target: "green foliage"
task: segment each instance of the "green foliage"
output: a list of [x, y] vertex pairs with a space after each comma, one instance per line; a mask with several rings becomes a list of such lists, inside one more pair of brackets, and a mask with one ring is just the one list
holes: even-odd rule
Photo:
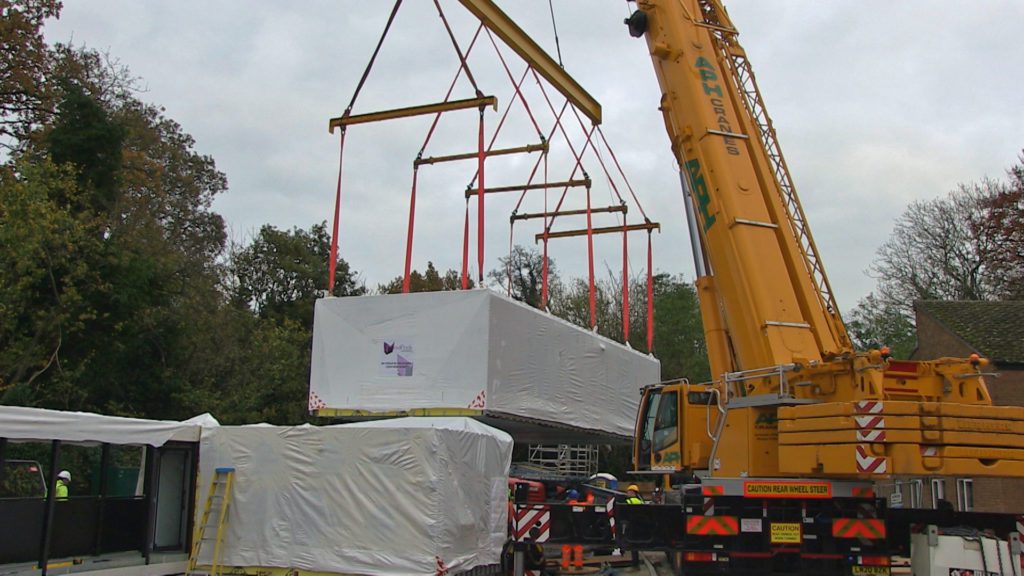
[[991, 228], [996, 247], [993, 251], [990, 265], [994, 273], [1004, 279], [999, 297], [1003, 300], [1024, 300], [1024, 153], [1019, 163], [1008, 171], [1008, 181], [999, 188], [997, 192], [983, 202], [982, 207], [988, 218], [987, 222]]
[[857, 306], [847, 317], [847, 330], [856, 347], [861, 350], [878, 349], [888, 345], [894, 358], [908, 358], [917, 346], [916, 335], [913, 320], [905, 315], [902, 310], [892, 306], [887, 306], [872, 293], [858, 302]]
[[[296, 319], [311, 329], [314, 301], [328, 285], [330, 240], [325, 221], [305, 230], [295, 228], [290, 231], [282, 231], [270, 225], [263, 225], [258, 234], [249, 245], [236, 250], [232, 255], [230, 269], [235, 281], [233, 296], [236, 303], [249, 307], [262, 318], [272, 318], [280, 320]], [[336, 279], [332, 296], [359, 295], [365, 293], [365, 288], [351, 272], [346, 261], [339, 260], [336, 269]]]
[[[544, 256], [537, 249], [516, 245], [510, 255], [499, 259], [500, 266], [487, 274], [497, 284], [505, 287], [510, 296], [517, 301], [523, 302], [535, 308], [541, 308], [543, 277]], [[558, 300], [561, 294], [562, 286], [554, 261], [548, 257], [548, 308], [552, 302]]]
[[71, 84], [64, 89], [64, 97], [58, 105], [57, 120], [47, 136], [47, 146], [53, 161], [59, 164], [70, 164], [76, 170], [79, 189], [90, 192], [92, 210], [100, 214], [106, 214], [113, 208], [119, 190], [117, 180], [122, 165], [122, 147], [126, 130], [123, 126], [113, 121], [103, 106], [76, 84]]
[[961, 184], [957, 190], [939, 198], [913, 202], [898, 219], [890, 237], [878, 250], [870, 269], [879, 278], [875, 296], [886, 309], [898, 309], [905, 318], [912, 318], [914, 300], [996, 300], [1012, 298], [1020, 292], [1021, 281], [1024, 277], [1024, 224], [1020, 215], [1024, 205], [1023, 165], [1009, 170], [1009, 182], [986, 179], [978, 183]]
[[662, 361], [662, 380], [685, 377], [694, 382], [710, 381], [710, 372], [701, 316], [695, 288], [680, 276], [673, 276], [666, 274], [656, 274], [654, 279], [655, 317], [654, 344], [654, 353]]
[[70, 408], [78, 394], [73, 384], [78, 374], [77, 366], [64, 362], [69, 344], [84, 337], [87, 326], [98, 314], [89, 298], [105, 288], [105, 280], [89, 265], [101, 247], [91, 215], [73, 212], [70, 208], [78, 194], [72, 174], [47, 162], [36, 164], [21, 162], [0, 170], [0, 264], [7, 273], [0, 275], [0, 400], [6, 403], [36, 404]]
[[41, 30], [45, 19], [58, 16], [62, 5], [58, 0], [0, 0], [0, 61], [0, 147], [15, 148], [24, 141], [46, 99], [46, 86], [44, 79], [49, 67], [47, 47]]
[[[414, 270], [410, 271], [409, 292], [416, 292], [447, 291], [461, 289], [461, 277], [458, 271], [449, 268], [443, 276], [435, 269], [433, 262], [428, 261], [427, 268], [424, 273]], [[403, 292], [403, 276], [398, 276], [387, 283], [378, 285], [377, 294], [399, 294]], [[474, 288], [475, 284], [472, 278], [467, 277], [467, 285], [468, 289]]]
[[848, 314], [847, 328], [856, 347], [866, 349], [888, 345], [896, 358], [907, 358], [917, 346], [913, 303], [917, 300], [1010, 300], [1024, 298], [1024, 155], [1020, 163], [1009, 170], [1007, 181], [986, 179], [976, 183], [961, 184], [956, 191], [935, 199], [914, 202], [900, 215], [888, 240], [878, 250], [869, 271], [878, 276], [877, 289], [857, 303], [857, 307]]

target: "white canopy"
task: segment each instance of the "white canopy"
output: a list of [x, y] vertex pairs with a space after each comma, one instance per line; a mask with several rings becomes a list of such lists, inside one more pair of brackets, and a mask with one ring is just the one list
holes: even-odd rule
[[104, 443], [127, 445], [147, 445], [158, 447], [169, 441], [199, 442], [202, 422], [217, 423], [208, 413], [184, 422], [139, 419], [110, 416], [83, 412], [71, 412], [12, 406], [0, 406], [0, 437], [15, 441], [43, 441], [59, 440], [67, 442]]

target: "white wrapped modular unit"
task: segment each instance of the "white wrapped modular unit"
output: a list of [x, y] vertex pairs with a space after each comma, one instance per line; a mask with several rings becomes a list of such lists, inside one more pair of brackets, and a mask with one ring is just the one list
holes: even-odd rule
[[442, 413], [447, 409], [510, 421], [564, 427], [623, 438], [631, 436], [635, 420], [640, 386], [660, 381], [660, 364], [657, 360], [540, 311], [487, 290], [474, 290], [322, 299], [316, 302], [309, 410], [322, 415], [367, 416], [394, 413]]
[[[235, 475], [220, 563], [224, 566], [298, 569], [307, 571], [352, 574], [437, 574], [440, 564], [455, 572], [497, 563], [506, 532], [506, 490], [513, 440], [505, 433], [467, 418], [409, 418], [326, 427], [282, 427], [265, 425], [206, 428], [201, 443], [201, 472], [202, 502], [215, 467], [234, 467]], [[213, 546], [205, 546], [199, 562], [209, 564]]]

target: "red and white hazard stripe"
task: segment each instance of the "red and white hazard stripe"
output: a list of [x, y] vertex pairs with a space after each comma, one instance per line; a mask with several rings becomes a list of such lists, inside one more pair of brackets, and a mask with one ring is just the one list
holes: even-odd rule
[[[854, 418], [857, 429], [857, 440], [867, 442], [884, 442], [886, 437], [885, 430], [886, 426], [884, 417], [879, 415], [873, 414], [869, 415], [855, 416]], [[880, 402], [873, 402], [874, 405], [881, 406]], [[868, 410], [874, 410], [874, 408], [864, 408]], [[862, 404], [862, 401], [857, 404]]]
[[938, 456], [938, 448], [934, 446], [920, 446], [920, 452], [922, 457], [931, 457]]
[[539, 543], [542, 543], [548, 540], [550, 533], [550, 507], [541, 505], [527, 505], [525, 506], [517, 506], [515, 510], [515, 515], [513, 524], [514, 532], [513, 536], [516, 541], [522, 541], [530, 534], [530, 530], [534, 528], [538, 528], [539, 534], [535, 541]]
[[884, 442], [886, 438], [886, 431], [883, 429], [879, 430], [857, 430], [856, 435], [857, 441], [864, 442]]
[[883, 404], [881, 401], [865, 400], [854, 403], [854, 411], [860, 414], [881, 414], [883, 411]]
[[869, 451], [869, 447], [865, 445], [856, 445], [856, 457], [857, 471], [860, 473], [879, 474], [883, 474], [887, 473], [887, 459], [883, 457], [872, 456]]
[[616, 528], [614, 510], [615, 502], [615, 498], [611, 498], [606, 505], [606, 514], [607, 512], [612, 537], [614, 538], [616, 534]]
[[468, 407], [470, 409], [486, 409], [486, 390], [481, 390], [469, 404]]
[[858, 429], [867, 430], [885, 429], [885, 419], [883, 416], [871, 415], [865, 416], [855, 416], [854, 419]]

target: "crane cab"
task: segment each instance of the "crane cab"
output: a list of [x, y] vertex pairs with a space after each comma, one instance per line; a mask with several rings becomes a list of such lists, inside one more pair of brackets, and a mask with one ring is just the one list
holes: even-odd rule
[[712, 445], [711, 436], [711, 425], [719, 413], [720, 399], [718, 390], [709, 385], [682, 382], [644, 386], [634, 436], [634, 469], [635, 473], [668, 474], [707, 468]]

